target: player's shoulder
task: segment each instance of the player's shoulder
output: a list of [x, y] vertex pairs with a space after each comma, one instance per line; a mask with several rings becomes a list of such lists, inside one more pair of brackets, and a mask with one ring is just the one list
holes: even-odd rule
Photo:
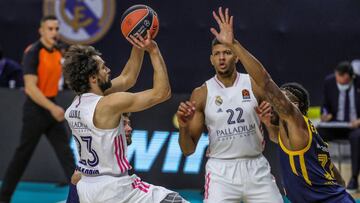
[[205, 107], [207, 96], [207, 88], [205, 82], [204, 84], [196, 88], [192, 91], [191, 97], [191, 101], [195, 101], [201, 106]]
[[102, 110], [106, 112], [112, 113], [116, 112], [117, 116], [120, 112], [124, 112], [122, 110], [130, 105], [136, 100], [133, 100], [139, 97], [135, 97], [133, 96], [137, 94], [136, 93], [124, 92], [115, 92], [104, 96], [99, 96], [99, 101], [97, 105], [97, 108]]
[[120, 101], [121, 102], [124, 98], [124, 96], [119, 92], [115, 93], [112, 93], [108, 95], [104, 96], [94, 94], [96, 95], [96, 99], [95, 97], [93, 98], [96, 106], [96, 110], [97, 114], [105, 115], [109, 114], [114, 113], [114, 110]]
[[195, 93], [195, 95], [200, 96], [205, 96], [206, 98], [207, 92], [207, 87], [205, 82], [204, 84], [203, 84], [200, 86], [195, 88], [192, 92], [193, 96]]
[[107, 104], [104, 106], [109, 105], [113, 103], [118, 99], [123, 99], [125, 93], [123, 92], [113, 92], [115, 93], [111, 93], [103, 96], [102, 95], [99, 101], [99, 103], [103, 103]]

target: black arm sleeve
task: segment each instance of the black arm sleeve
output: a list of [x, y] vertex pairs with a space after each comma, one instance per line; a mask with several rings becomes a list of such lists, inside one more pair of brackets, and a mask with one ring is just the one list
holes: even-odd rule
[[38, 49], [32, 45], [32, 47], [31, 47], [24, 52], [22, 64], [23, 64], [24, 71], [24, 75], [27, 74], [32, 74], [37, 75], [38, 66], [39, 60], [39, 49]]

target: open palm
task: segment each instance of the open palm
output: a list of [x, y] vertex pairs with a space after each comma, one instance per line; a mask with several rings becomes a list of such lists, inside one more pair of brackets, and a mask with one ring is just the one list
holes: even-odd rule
[[213, 16], [216, 21], [217, 22], [220, 29], [220, 32], [218, 32], [215, 28], [211, 28], [210, 30], [214, 35], [217, 39], [218, 41], [226, 45], [232, 44], [234, 39], [233, 26], [233, 16], [229, 16], [229, 10], [227, 7], [225, 10], [225, 16], [222, 10], [222, 7], [219, 7], [218, 11], [218, 15], [214, 10], [213, 12]]

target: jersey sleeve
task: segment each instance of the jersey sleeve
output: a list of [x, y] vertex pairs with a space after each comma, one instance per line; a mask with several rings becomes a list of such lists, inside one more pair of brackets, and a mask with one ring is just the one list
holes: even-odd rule
[[24, 70], [24, 75], [27, 74], [32, 74], [37, 75], [37, 72], [39, 60], [38, 50], [33, 47], [31, 47], [25, 51], [23, 56], [23, 60], [22, 62]]

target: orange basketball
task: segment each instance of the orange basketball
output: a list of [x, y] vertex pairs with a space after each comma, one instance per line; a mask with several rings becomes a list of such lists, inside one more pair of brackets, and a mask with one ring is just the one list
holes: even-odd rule
[[135, 35], [133, 34], [138, 33], [143, 37], [145, 37], [147, 33], [148, 32], [145, 31], [150, 30], [150, 34], [152, 38], [155, 38], [158, 32], [159, 28], [159, 20], [156, 12], [151, 8], [145, 5], [134, 5], [126, 10], [123, 14], [121, 18], [121, 29], [122, 33], [126, 38], [130, 35]]

